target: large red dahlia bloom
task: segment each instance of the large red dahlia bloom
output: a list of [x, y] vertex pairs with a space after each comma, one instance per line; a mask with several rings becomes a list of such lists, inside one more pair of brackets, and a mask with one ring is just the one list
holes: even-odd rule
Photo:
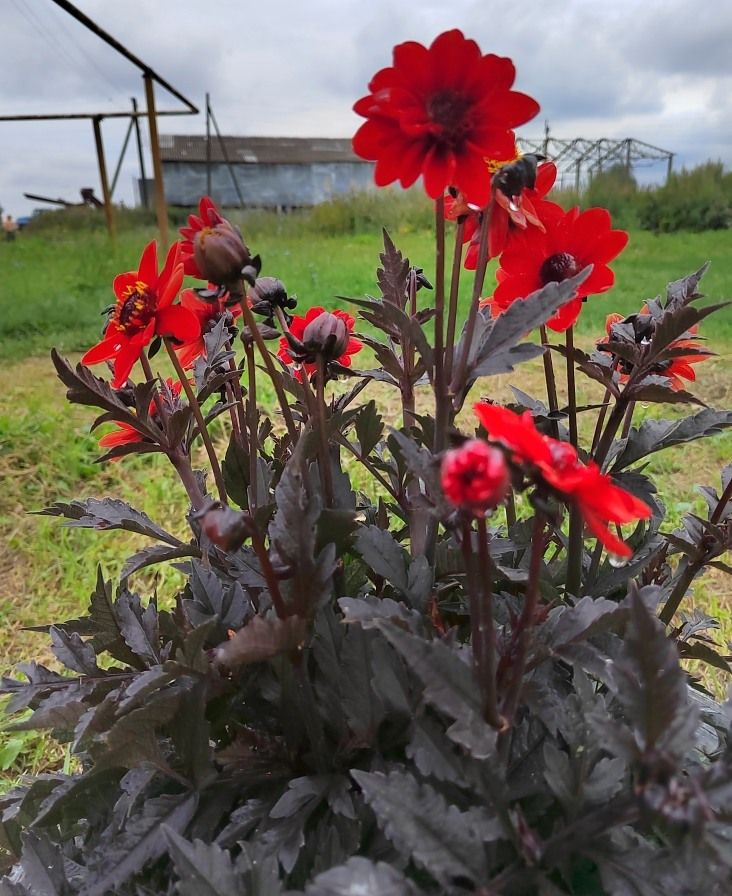
[[94, 364], [113, 359], [114, 373], [112, 388], [121, 388], [144, 349], [156, 336], [173, 338], [180, 342], [187, 342], [196, 338], [200, 331], [197, 319], [189, 309], [172, 304], [181, 287], [184, 275], [179, 243], [174, 243], [169, 252], [163, 270], [158, 274], [157, 249], [156, 241], [151, 241], [143, 252], [138, 270], [118, 275], [112, 283], [116, 301], [103, 339], [83, 355], [82, 364]]
[[[335, 362], [346, 367], [351, 367], [351, 356], [359, 352], [364, 345], [352, 335], [355, 319], [347, 313], [339, 309], [332, 312], [327, 311], [321, 307], [314, 307], [309, 309], [304, 317], [294, 315], [289, 326], [289, 338], [281, 337], [278, 356], [286, 365], [300, 363], [309, 376], [317, 370], [319, 356], [326, 363]], [[302, 374], [298, 368], [294, 374], [299, 380]]]
[[476, 42], [465, 38], [460, 30], [451, 30], [438, 36], [429, 48], [412, 41], [395, 46], [393, 54], [393, 66], [380, 70], [369, 83], [370, 93], [355, 104], [353, 111], [367, 119], [354, 136], [353, 149], [359, 156], [376, 162], [375, 181], [380, 186], [399, 180], [404, 188], [410, 186], [422, 175], [426, 192], [431, 198], [439, 198], [450, 185], [455, 187], [471, 202], [484, 207], [490, 198], [490, 182], [486, 177], [485, 158], [509, 159], [514, 152], [515, 140], [512, 129], [534, 117], [540, 111], [537, 102], [527, 95], [510, 90], [515, 78], [515, 69], [511, 59], [482, 54]]
[[552, 491], [565, 501], [577, 507], [589, 529], [607, 549], [618, 555], [627, 557], [632, 555], [631, 549], [608, 528], [608, 523], [624, 524], [651, 517], [651, 510], [645, 503], [618, 486], [592, 462], [586, 465], [580, 461], [573, 446], [542, 434], [537, 430], [530, 411], [520, 415], [500, 406], [479, 402], [474, 409], [490, 440], [502, 445], [507, 451], [511, 460], [531, 479]]
[[547, 322], [547, 326], [560, 333], [574, 325], [580, 314], [583, 299], [590, 295], [607, 291], [614, 283], [614, 274], [608, 265], [628, 243], [628, 234], [624, 231], [611, 229], [611, 219], [608, 210], [595, 208], [580, 212], [577, 207], [566, 212], [554, 203], [542, 201], [541, 216], [545, 231], [533, 227], [514, 233], [500, 260], [500, 266], [496, 274], [498, 283], [491, 301], [491, 308], [494, 315], [506, 310], [514, 301], [521, 299], [551, 282], [560, 282], [573, 276], [589, 265], [593, 265], [592, 272], [579, 288], [576, 297], [566, 304]]

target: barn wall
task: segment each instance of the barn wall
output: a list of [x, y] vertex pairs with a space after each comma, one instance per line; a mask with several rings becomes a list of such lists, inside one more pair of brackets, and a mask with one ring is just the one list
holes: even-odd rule
[[[337, 163], [295, 164], [239, 164], [233, 166], [246, 205], [270, 207], [283, 206], [312, 206], [335, 196], [373, 188], [373, 165], [356, 162]], [[206, 193], [206, 168], [204, 164], [187, 162], [163, 162], [166, 199], [170, 205], [196, 205], [200, 197]], [[238, 199], [228, 167], [216, 163], [212, 167], [212, 197], [221, 205], [238, 206]]]

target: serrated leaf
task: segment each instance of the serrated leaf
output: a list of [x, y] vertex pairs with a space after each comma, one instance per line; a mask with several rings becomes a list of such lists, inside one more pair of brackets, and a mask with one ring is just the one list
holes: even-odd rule
[[[579, 285], [584, 281], [592, 270], [588, 267], [575, 276], [560, 283], [550, 283], [520, 301], [516, 301], [504, 312], [496, 318], [479, 315], [469, 352], [465, 383], [460, 385], [463, 396], [478, 377], [507, 373], [513, 371], [515, 365], [543, 353], [542, 347], [531, 343], [520, 344], [526, 334], [543, 324], [574, 296]], [[466, 333], [464, 333], [456, 350], [456, 358], [462, 357]]]
[[23, 849], [20, 864], [22, 871], [22, 881], [34, 896], [68, 896], [71, 892], [64, 868], [64, 857], [58, 845], [54, 844], [45, 833], [29, 831], [22, 833]]
[[355, 418], [355, 429], [359, 444], [361, 457], [367, 457], [376, 446], [382, 437], [384, 429], [383, 419], [377, 410], [375, 401], [372, 400], [362, 407]]
[[345, 623], [357, 623], [366, 629], [375, 627], [376, 620], [389, 620], [410, 630], [415, 631], [420, 625], [422, 618], [421, 614], [416, 610], [411, 609], [404, 603], [388, 598], [381, 598], [371, 595], [366, 595], [361, 598], [344, 597], [339, 599], [338, 603], [344, 614]]
[[455, 722], [447, 729], [447, 737], [465, 748], [475, 759], [487, 759], [495, 754], [496, 732], [483, 721], [480, 695], [470, 665], [459, 656], [455, 649], [438, 640], [429, 641], [423, 638], [409, 634], [391, 623], [379, 621], [377, 626], [415, 674], [424, 688], [423, 699]]
[[117, 499], [107, 498], [89, 498], [82, 501], [56, 502], [38, 513], [42, 515], [61, 516], [69, 520], [68, 526], [105, 530], [120, 529], [154, 538], [176, 547], [183, 545], [180, 540], [157, 525], [143, 512], [135, 509], [125, 502]]
[[187, 587], [192, 598], [183, 598], [182, 605], [187, 618], [193, 626], [199, 626], [209, 621], [215, 624], [210, 634], [215, 644], [225, 638], [229, 630], [239, 630], [253, 610], [239, 582], [225, 584], [210, 568], [195, 560], [191, 565], [191, 575]]
[[427, 784], [419, 784], [409, 773], [394, 771], [388, 774], [352, 770], [351, 774], [361, 788], [365, 799], [374, 812], [381, 828], [399, 851], [411, 857], [413, 861], [428, 871], [438, 883], [445, 887], [453, 886], [455, 880], [469, 879], [476, 884], [485, 878], [487, 867], [481, 841], [469, 816], [448, 803], [439, 793]]
[[296, 650], [303, 644], [307, 631], [307, 622], [296, 615], [285, 618], [255, 616], [230, 639], [214, 650], [214, 662], [218, 665], [230, 670], [235, 670], [241, 666], [269, 659], [279, 654]]
[[135, 573], [146, 567], [160, 563], [187, 557], [200, 557], [200, 549], [193, 545], [183, 545], [176, 547], [165, 544], [156, 544], [144, 548], [127, 558], [120, 573], [120, 580], [125, 580]]
[[76, 632], [67, 633], [62, 628], [51, 626], [50, 631], [53, 653], [66, 667], [82, 675], [98, 675], [100, 671], [96, 661], [96, 654], [91, 644], [84, 642]]
[[184, 831], [194, 814], [198, 801], [197, 793], [185, 793], [180, 795], [166, 795], [145, 801], [143, 812], [131, 816], [126, 825], [121, 831], [110, 832], [107, 838], [102, 838], [97, 849], [98, 870], [93, 878], [88, 879], [79, 896], [106, 896], [163, 854], [169, 844], [162, 827], [179, 833]]
[[234, 432], [232, 432], [222, 464], [222, 472], [227, 494], [241, 509], [248, 509], [248, 490], [250, 476], [249, 465], [249, 452], [236, 436]]
[[236, 871], [230, 855], [215, 843], [207, 843], [197, 840], [192, 843], [186, 840], [175, 831], [163, 825], [161, 829], [167, 841], [176, 873], [179, 879], [176, 884], [177, 892], [182, 896], [240, 896], [244, 892], [243, 883]]
[[127, 592], [122, 592], [115, 604], [115, 613], [118, 621], [121, 635], [127, 645], [133, 653], [149, 665], [155, 665], [161, 662], [157, 607], [152, 599], [144, 609], [138, 595]]
[[708, 407], [694, 414], [679, 420], [645, 420], [639, 428], [632, 429], [623, 449], [614, 462], [613, 471], [619, 471], [655, 452], [679, 444], [696, 440], [722, 431], [732, 425], [732, 411], [719, 411]]
[[408, 574], [406, 553], [394, 538], [388, 530], [382, 529], [374, 525], [361, 528], [356, 538], [355, 545], [356, 549], [370, 569], [378, 575], [383, 577], [399, 591], [406, 595], [408, 588]]
[[306, 889], [305, 896], [414, 896], [417, 892], [413, 884], [405, 878], [401, 872], [384, 862], [375, 862], [362, 856], [354, 856], [342, 865], [334, 867], [316, 876]]
[[616, 661], [615, 677], [619, 697], [627, 717], [633, 727], [639, 750], [666, 750], [672, 754], [683, 755], [692, 745], [698, 719], [696, 709], [689, 702], [684, 672], [680, 667], [678, 653], [673, 643], [667, 638], [663, 624], [646, 607], [637, 592], [632, 590], [630, 600], [630, 619], [624, 637], [622, 650]]

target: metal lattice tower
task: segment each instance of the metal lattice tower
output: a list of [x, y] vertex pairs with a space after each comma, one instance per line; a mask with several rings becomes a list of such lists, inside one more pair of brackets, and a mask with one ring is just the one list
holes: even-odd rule
[[551, 136], [547, 125], [544, 137], [540, 139], [518, 138], [519, 149], [523, 152], [532, 152], [542, 154], [556, 163], [559, 172], [558, 186], [566, 186], [567, 178], [573, 178], [575, 190], [579, 191], [582, 185], [590, 183], [595, 174], [612, 167], [621, 166], [631, 172], [638, 163], [666, 161], [666, 179], [672, 171], [674, 153], [633, 138], [615, 139], [602, 138], [594, 140], [584, 138], [562, 139]]

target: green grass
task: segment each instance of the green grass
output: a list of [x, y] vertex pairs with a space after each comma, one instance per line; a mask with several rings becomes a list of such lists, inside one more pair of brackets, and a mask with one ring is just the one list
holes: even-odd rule
[[[104, 321], [102, 313], [112, 300], [111, 281], [118, 272], [136, 268], [144, 244], [155, 235], [153, 230], [145, 226], [124, 230], [113, 245], [101, 231], [71, 232], [67, 230], [22, 233], [15, 243], [0, 242], [0, 354], [5, 361], [47, 353], [54, 344], [63, 352], [80, 352], [98, 340]], [[278, 216], [259, 214], [244, 220], [246, 238], [254, 251], [261, 253], [265, 274], [280, 277], [305, 307], [343, 305], [336, 296], [358, 296], [376, 291], [375, 275], [381, 244], [379, 232], [323, 236], [307, 215]], [[603, 331], [605, 316], [611, 312], [632, 313], [648, 298], [663, 292], [667, 282], [695, 270], [708, 259], [713, 263], [702, 285], [709, 302], [732, 297], [732, 242], [727, 231], [656, 236], [642, 231], [632, 232], [630, 245], [614, 264], [618, 280], [614, 289], [587, 302], [579, 322], [578, 334], [594, 337]], [[426, 231], [414, 231], [402, 225], [405, 232], [395, 230], [392, 237], [406, 256], [430, 275], [434, 253], [431, 235]], [[714, 343], [732, 344], [732, 309], [715, 316]], [[471, 276], [466, 272], [462, 279], [463, 306], [467, 304]], [[486, 295], [491, 291], [492, 269], [486, 281]]]

